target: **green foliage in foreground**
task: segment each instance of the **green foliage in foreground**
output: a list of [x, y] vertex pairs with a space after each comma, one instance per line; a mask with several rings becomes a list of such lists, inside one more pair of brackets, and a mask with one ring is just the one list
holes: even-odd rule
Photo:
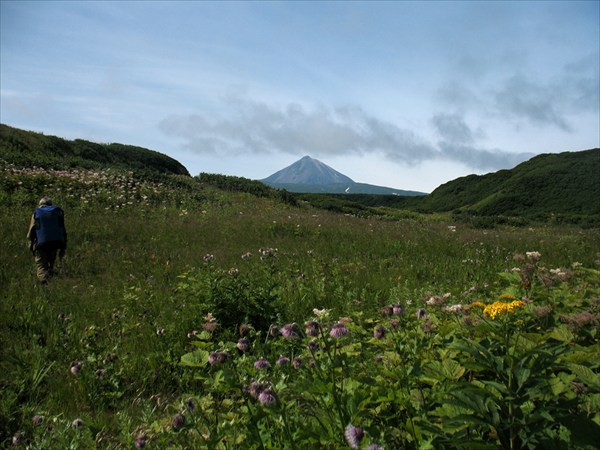
[[[599, 275], [596, 262], [600, 241], [598, 231], [564, 227], [473, 229], [444, 220], [422, 220], [416, 215], [402, 221], [333, 214], [304, 205], [291, 206], [280, 199], [223, 191], [190, 176], [151, 180], [115, 170], [41, 171], [3, 166], [0, 175], [0, 203], [8, 213], [0, 216], [0, 282], [4, 295], [0, 307], [0, 447], [15, 442], [34, 448], [222, 448], [348, 448], [344, 434], [349, 424], [365, 431], [361, 446], [377, 444], [387, 448], [498, 448], [591, 448], [599, 423], [598, 379]], [[41, 196], [49, 194], [65, 208], [71, 246], [55, 280], [47, 287], [38, 286], [24, 240], [31, 212]], [[516, 298], [527, 304], [493, 318], [474, 303], [514, 302]], [[293, 322], [297, 339], [271, 336], [272, 324], [288, 333]], [[516, 258], [534, 249], [542, 253], [541, 261]], [[341, 321], [350, 332], [344, 335], [340, 326], [331, 337], [332, 327]], [[262, 357], [271, 365], [267, 370], [253, 366]], [[349, 437], [361, 435], [351, 427]], [[419, 308], [427, 314], [417, 319]]]

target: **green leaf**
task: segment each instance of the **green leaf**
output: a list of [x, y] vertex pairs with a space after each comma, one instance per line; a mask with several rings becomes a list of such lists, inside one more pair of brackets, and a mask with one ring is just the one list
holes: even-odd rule
[[181, 363], [186, 366], [193, 367], [201, 367], [205, 366], [208, 362], [209, 352], [201, 349], [197, 349], [192, 352], [185, 354], [181, 358]]

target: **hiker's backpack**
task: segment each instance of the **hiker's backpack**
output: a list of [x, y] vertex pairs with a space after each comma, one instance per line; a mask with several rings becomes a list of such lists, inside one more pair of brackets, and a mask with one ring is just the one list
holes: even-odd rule
[[60, 207], [52, 205], [45, 205], [35, 209], [34, 215], [36, 226], [36, 234], [37, 244], [41, 244], [52, 241], [57, 241], [64, 242], [65, 238], [64, 221], [64, 212]]

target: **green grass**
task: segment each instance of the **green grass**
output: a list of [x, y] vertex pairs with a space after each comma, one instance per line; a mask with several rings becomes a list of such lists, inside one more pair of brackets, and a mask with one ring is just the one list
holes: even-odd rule
[[[600, 244], [599, 230], [552, 226], [532, 228], [501, 226], [488, 230], [451, 222], [451, 216], [420, 216], [412, 212], [404, 219], [347, 216], [302, 205], [292, 206], [279, 198], [223, 191], [196, 179], [177, 177], [143, 181], [126, 172], [99, 171], [107, 177], [93, 178], [93, 172], [47, 174], [2, 168], [0, 202], [6, 212], [0, 216], [0, 284], [4, 296], [0, 306], [0, 446], [8, 446], [15, 433], [23, 432], [33, 448], [131, 448], [136, 438], [145, 434], [153, 448], [196, 446], [235, 446], [222, 435], [235, 429], [242, 448], [271, 448], [292, 447], [291, 441], [330, 448], [344, 447], [342, 418], [361, 421], [386, 448], [415, 448], [429, 441], [440, 446], [453, 447], [431, 414], [449, 407], [431, 382], [414, 382], [413, 388], [431, 389], [431, 411], [422, 404], [408, 408], [403, 399], [375, 401], [384, 385], [401, 386], [406, 377], [392, 368], [377, 374], [354, 358], [355, 353], [371, 358], [378, 347], [369, 341], [370, 327], [381, 323], [377, 313], [384, 305], [400, 303], [413, 314], [425, 299], [450, 293], [452, 303], [489, 302], [508, 289], [520, 298], [534, 294], [544, 305], [555, 302], [552, 326], [560, 330], [558, 314], [571, 314], [576, 306], [597, 315], [598, 274], [581, 276], [577, 281], [559, 288], [539, 286], [528, 294], [514, 281], [506, 282], [512, 268], [523, 264], [512, 257], [533, 250], [541, 252], [545, 268], [570, 267], [575, 261], [591, 272], [596, 266]], [[237, 379], [228, 369], [223, 373], [204, 364], [181, 365], [181, 358], [194, 350], [234, 349], [239, 323], [253, 324], [252, 344], [273, 361], [279, 351], [301, 354], [305, 349], [278, 342], [263, 345], [270, 324], [304, 323], [316, 308], [329, 308], [331, 320], [346, 315], [354, 320], [352, 331], [363, 344], [353, 350], [322, 337], [325, 349], [348, 352], [346, 359], [323, 360], [323, 370], [330, 370], [335, 381], [322, 384], [323, 389], [337, 389], [341, 364], [347, 369], [347, 385], [368, 389], [369, 402], [340, 410], [336, 419], [323, 411], [340, 406], [337, 397], [315, 409], [330, 434], [318, 432], [320, 425], [307, 424], [307, 434], [288, 435], [280, 414], [254, 408], [233, 392], [251, 376], [257, 376], [249, 359], [236, 360]], [[30, 216], [39, 197], [50, 193], [65, 210], [70, 245], [58, 276], [45, 288], [35, 281], [33, 260], [24, 242]], [[391, 345], [418, 342], [431, 361], [448, 357], [441, 344], [464, 338], [462, 330], [441, 313], [433, 316], [439, 334], [423, 334], [417, 323], [405, 322], [414, 331], [404, 331]], [[200, 421], [180, 433], [171, 429], [170, 418], [190, 394], [221, 422]], [[279, 385], [281, 405], [292, 407], [306, 401], [298, 391], [313, 375], [294, 381], [274, 373], [268, 381]], [[394, 421], [394, 414], [407, 420], [409, 415], [421, 421], [420, 432], [403, 427], [384, 432]], [[542, 329], [530, 316], [523, 316], [523, 333], [552, 333], [551, 327]], [[494, 446], [500, 443], [473, 425], [473, 442]], [[582, 350], [597, 348], [597, 328], [587, 339], [571, 340]], [[203, 330], [209, 312], [223, 325], [214, 333]], [[456, 349], [452, 356], [465, 368], [469, 355]], [[598, 404], [590, 403], [588, 417], [598, 425]], [[70, 370], [72, 361], [83, 361], [83, 370], [76, 376]], [[36, 427], [31, 422], [34, 415], [44, 415], [46, 424]], [[76, 430], [69, 425], [79, 416], [87, 425]], [[598, 363], [581, 361], [593, 373], [598, 373]], [[301, 420], [288, 411], [289, 422], [300, 428]], [[486, 370], [470, 368], [472, 376], [487, 376]], [[598, 401], [590, 386], [586, 402]], [[480, 342], [482, 329], [474, 329], [472, 338]], [[464, 428], [457, 425], [456, 435], [465, 440]], [[260, 248], [275, 250], [261, 259]], [[497, 359], [504, 350], [491, 346]], [[556, 368], [568, 378], [574, 372]], [[119, 358], [106, 363], [109, 353]], [[541, 270], [538, 281], [549, 274]]]

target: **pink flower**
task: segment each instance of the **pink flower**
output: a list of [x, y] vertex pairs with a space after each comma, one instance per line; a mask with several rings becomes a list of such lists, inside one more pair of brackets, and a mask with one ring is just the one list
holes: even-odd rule
[[270, 364], [265, 358], [261, 357], [254, 363], [254, 367], [261, 370], [266, 369], [270, 367]]
[[344, 434], [347, 442], [351, 449], [358, 449], [362, 440], [364, 436], [364, 433], [362, 429], [358, 427], [352, 425], [348, 425], [345, 430]]
[[349, 333], [348, 329], [343, 323], [339, 322], [335, 324], [334, 324], [330, 332], [330, 336], [336, 339], [337, 339], [344, 336]]

